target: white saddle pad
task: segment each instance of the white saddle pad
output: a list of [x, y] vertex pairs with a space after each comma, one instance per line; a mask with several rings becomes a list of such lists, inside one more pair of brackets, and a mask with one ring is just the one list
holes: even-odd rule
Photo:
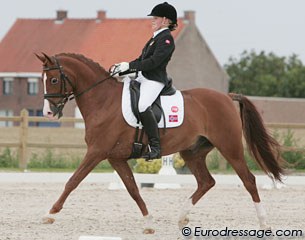
[[[184, 116], [184, 101], [181, 92], [177, 90], [175, 94], [170, 96], [161, 96], [161, 103], [165, 116], [166, 124], [166, 128], [171, 128], [180, 126], [183, 122]], [[130, 126], [135, 127], [140, 126], [138, 127], [142, 128], [142, 124], [137, 124], [137, 120], [132, 111], [131, 107], [130, 92], [129, 87], [131, 79], [127, 76], [123, 78], [124, 84], [122, 96], [122, 112], [125, 120]], [[162, 116], [158, 124], [159, 128], [164, 128], [164, 121]]]

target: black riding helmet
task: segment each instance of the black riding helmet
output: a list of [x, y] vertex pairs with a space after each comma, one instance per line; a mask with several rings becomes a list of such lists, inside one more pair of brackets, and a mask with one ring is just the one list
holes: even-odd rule
[[177, 13], [176, 8], [166, 2], [163, 3], [159, 4], [154, 7], [151, 12], [151, 13], [147, 15], [150, 16], [165, 17], [171, 20], [172, 24], [169, 26], [170, 30], [174, 30], [177, 26]]

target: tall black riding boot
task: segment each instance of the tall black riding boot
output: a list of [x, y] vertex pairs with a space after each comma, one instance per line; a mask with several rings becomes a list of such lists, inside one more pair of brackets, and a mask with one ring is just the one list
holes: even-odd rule
[[140, 113], [140, 119], [144, 127], [145, 133], [147, 134], [149, 142], [148, 152], [141, 157], [145, 159], [146, 159], [146, 161], [155, 159], [159, 159], [161, 156], [161, 152], [160, 141], [158, 125], [155, 117], [151, 108], [150, 106], [145, 112]]

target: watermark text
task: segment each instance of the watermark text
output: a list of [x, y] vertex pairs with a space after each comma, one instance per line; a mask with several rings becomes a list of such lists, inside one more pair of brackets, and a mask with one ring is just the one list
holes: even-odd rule
[[217, 237], [245, 237], [256, 238], [261, 239], [259, 238], [278, 237], [286, 238], [293, 237], [298, 237], [303, 238], [304, 234], [302, 230], [287, 230], [289, 229], [283, 230], [273, 230], [273, 231], [269, 229], [267, 230], [257, 230], [253, 229], [241, 230], [237, 230], [229, 229], [227, 226], [225, 229], [219, 230], [205, 229], [201, 227], [194, 227], [192, 228], [188, 227], [184, 227], [182, 230], [182, 235], [186, 237], [202, 237], [202, 239], [206, 238]]

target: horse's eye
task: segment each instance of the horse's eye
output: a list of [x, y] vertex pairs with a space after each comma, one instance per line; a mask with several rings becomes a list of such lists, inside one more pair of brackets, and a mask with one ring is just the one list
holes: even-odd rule
[[49, 81], [52, 82], [50, 83], [54, 85], [58, 83], [58, 79], [57, 78], [53, 78]]

